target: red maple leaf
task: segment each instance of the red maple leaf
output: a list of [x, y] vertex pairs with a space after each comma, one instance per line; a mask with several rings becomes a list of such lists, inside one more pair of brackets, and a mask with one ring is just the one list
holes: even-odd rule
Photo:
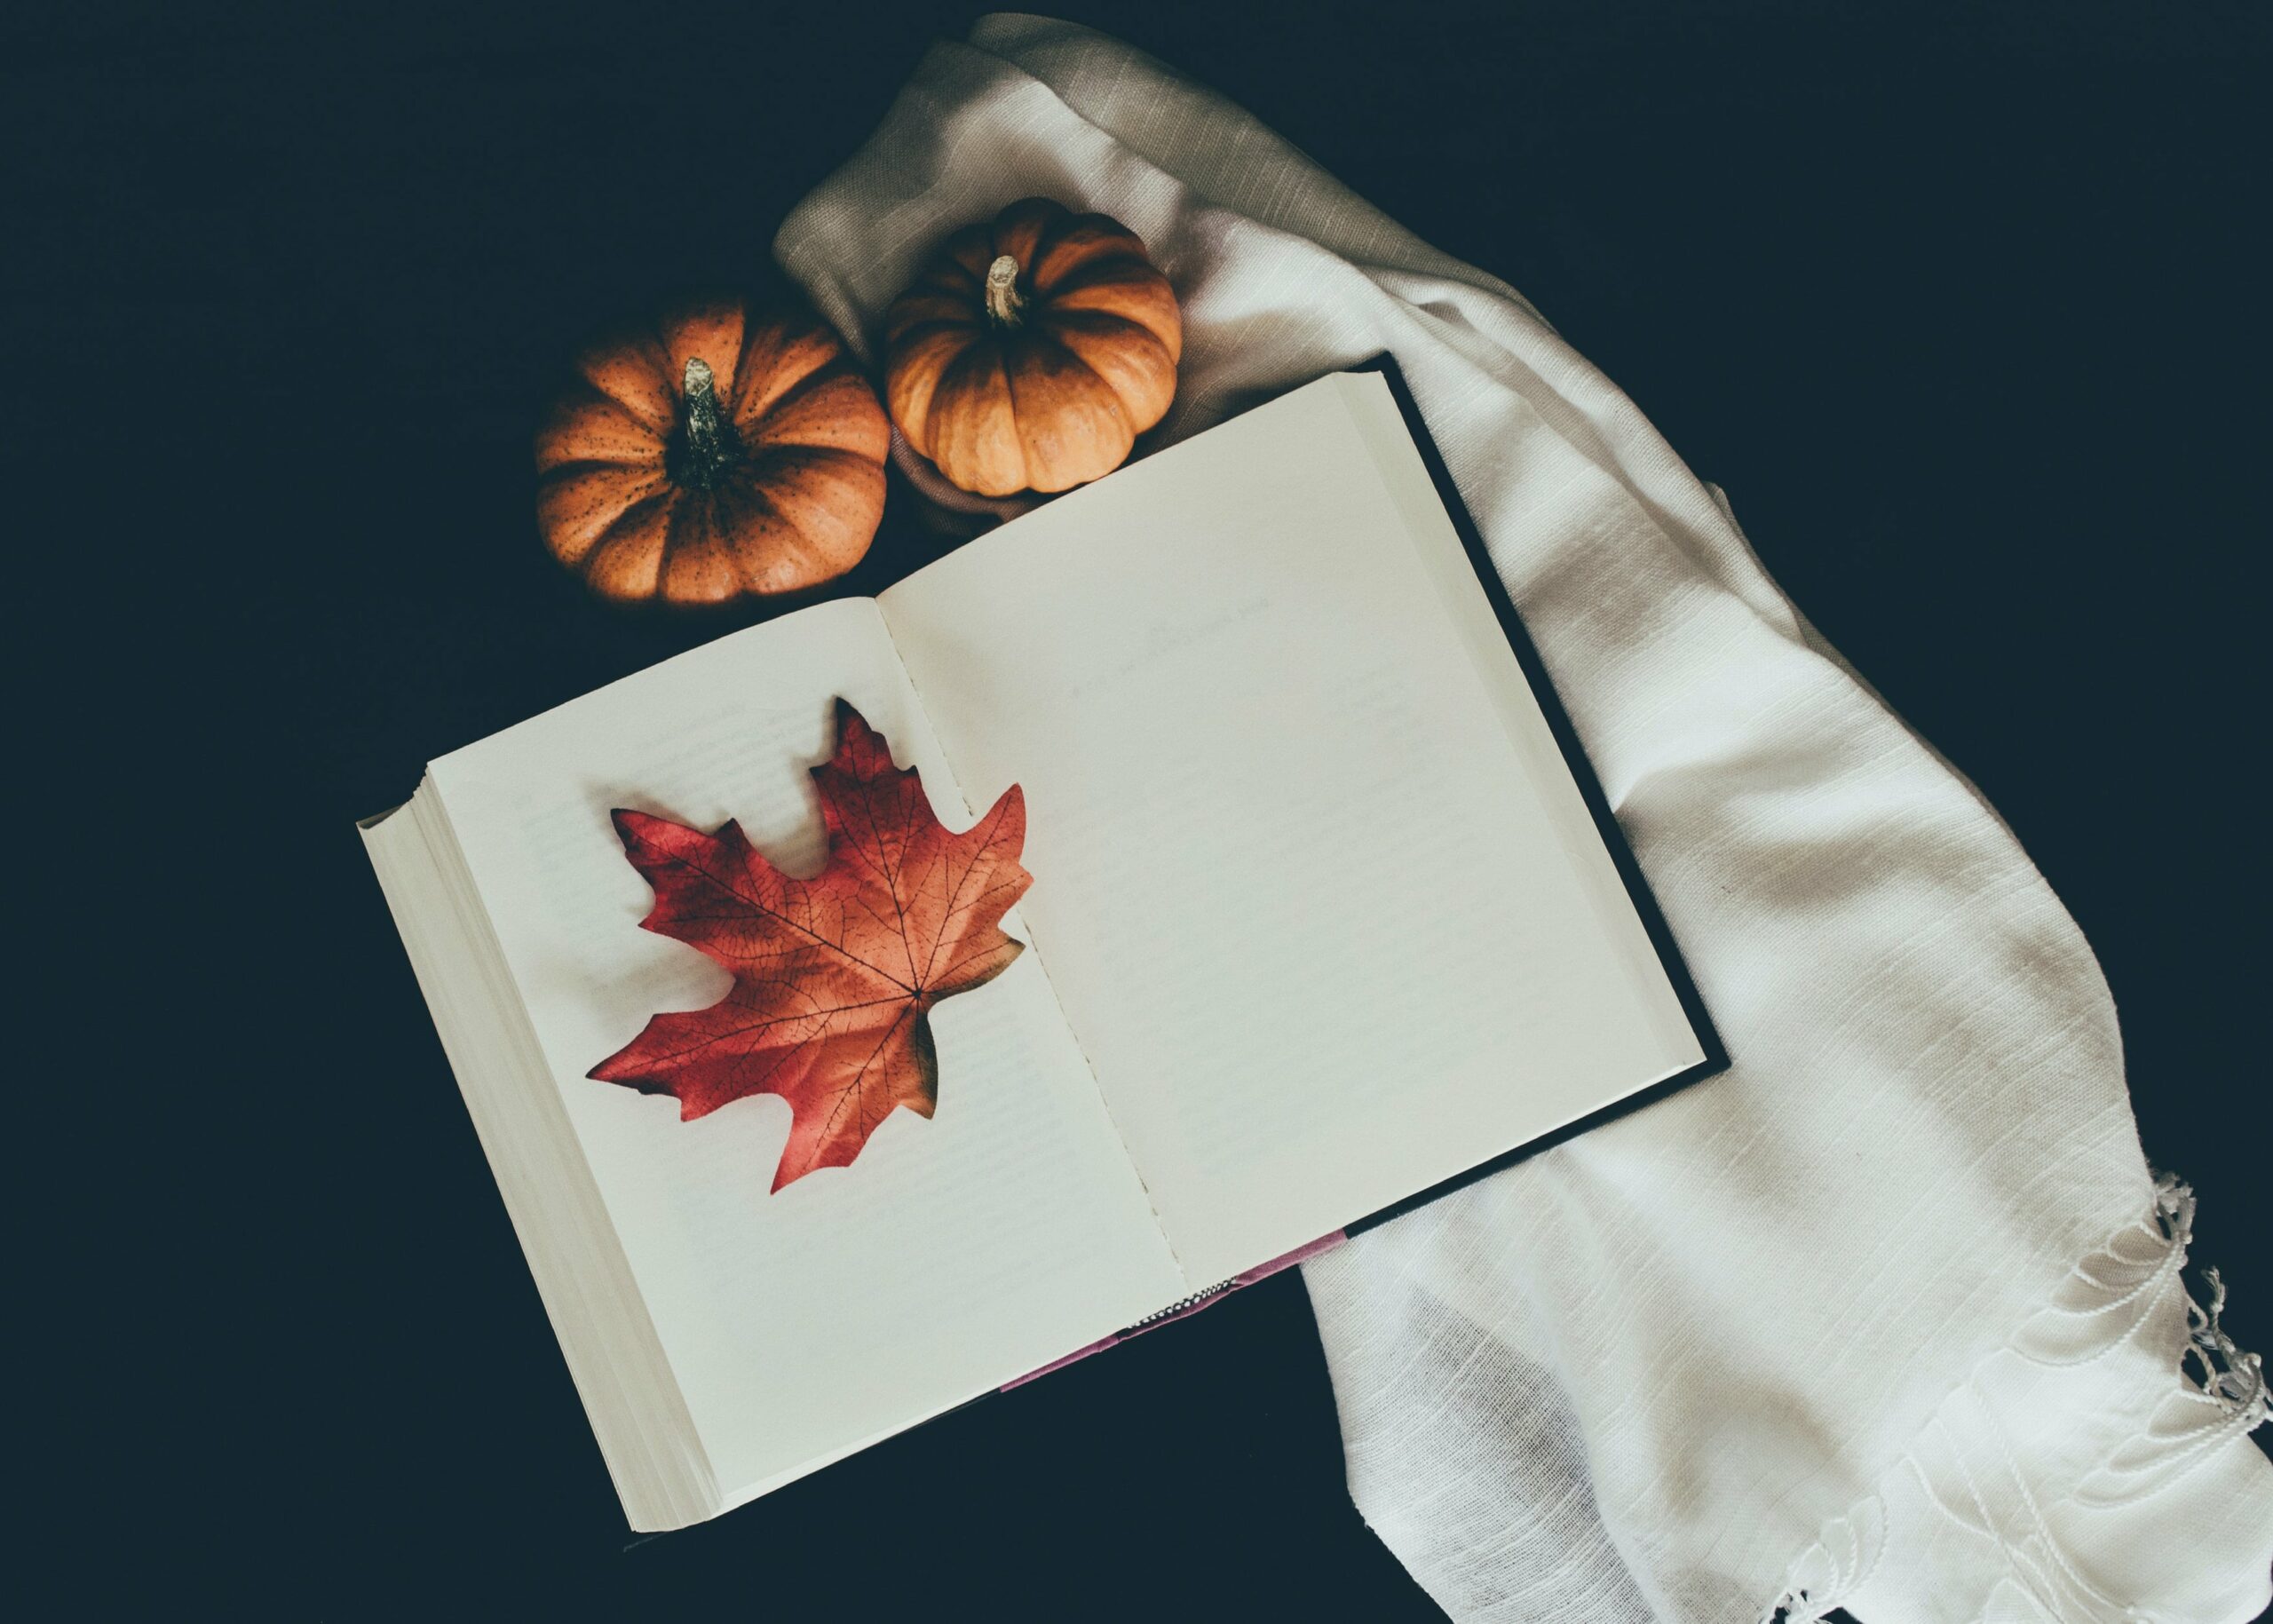
[[642, 927], [695, 946], [735, 977], [722, 1001], [703, 1010], [655, 1015], [634, 1042], [593, 1068], [588, 1076], [677, 1097], [687, 1121], [750, 1094], [777, 1093], [791, 1104], [793, 1126], [772, 1187], [774, 1191], [819, 1168], [850, 1164], [882, 1121], [899, 1105], [930, 1118], [937, 1103], [938, 1064], [928, 1018], [936, 1002], [992, 980], [1023, 950], [998, 923], [1032, 881], [1018, 861], [1026, 827], [1022, 791], [1012, 785], [969, 832], [953, 835], [935, 818], [914, 770], [895, 771], [887, 744], [847, 702], [838, 701], [836, 755], [812, 771], [830, 841], [827, 866], [811, 881], [787, 877], [759, 855], [732, 820], [713, 835], [622, 808], [612, 814], [630, 860], [653, 888], [654, 904]]

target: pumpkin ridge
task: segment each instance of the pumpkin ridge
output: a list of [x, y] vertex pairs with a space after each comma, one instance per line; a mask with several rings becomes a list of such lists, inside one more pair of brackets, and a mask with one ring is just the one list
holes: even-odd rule
[[1048, 312], [1042, 312], [1042, 320], [1031, 324], [1026, 337], [1038, 347], [1045, 345], [1071, 359], [1104, 386], [1115, 406], [1126, 419], [1127, 414], [1111, 381], [1089, 362], [1087, 359], [1049, 330]]
[[1054, 200], [1037, 196], [1020, 200], [1001, 212], [985, 232], [988, 250], [978, 263], [970, 266], [984, 283], [987, 265], [1006, 254], [1017, 261], [1022, 278], [1039, 257], [1054, 225], [1066, 217], [1066, 210]]
[[1041, 285], [1038, 273], [1053, 250], [1062, 241], [1076, 218], [1068, 213], [1062, 213], [1053, 218], [1045, 218], [1034, 236], [1029, 251], [1021, 258], [1018, 268], [1018, 279], [1026, 293], [1028, 305], [1040, 305], [1047, 297], [1047, 292]]
[[917, 314], [896, 305], [887, 317], [884, 341], [887, 350], [885, 370], [889, 373], [892, 365], [891, 358], [910, 344], [924, 343], [942, 333], [961, 334], [967, 339], [983, 335], [985, 329], [983, 315], [974, 319], [967, 306]]
[[708, 492], [678, 486], [670, 493], [673, 498], [665, 517], [660, 570], [666, 576], [675, 556], [684, 551], [690, 538], [685, 533], [694, 515], [693, 511], [699, 505], [707, 505]]
[[1134, 436], [1152, 428], [1167, 416], [1175, 398], [1176, 358], [1160, 338], [1141, 325], [1113, 321], [1097, 325], [1065, 321], [1063, 312], [1047, 325], [1051, 337], [1080, 359], [1106, 383]]
[[540, 480], [539, 503], [565, 498], [570, 487], [593, 475], [623, 474], [630, 477], [608, 482], [615, 487], [597, 497], [589, 497], [568, 518], [590, 514], [621, 500], [613, 517], [595, 533], [592, 545], [596, 545], [609, 527], [638, 505], [669, 492], [669, 483], [658, 472], [640, 480], [638, 470], [617, 464], [587, 464], [572, 471], [557, 471]]
[[538, 503], [541, 533], [549, 551], [566, 566], [577, 569], [626, 516], [662, 492], [657, 477], [641, 477], [638, 471], [603, 464], [559, 481], [541, 485]]
[[[976, 339], [961, 346], [949, 356], [934, 384], [924, 427], [929, 444], [924, 452], [937, 462], [952, 453], [960, 463], [967, 455], [979, 463], [978, 477], [985, 479], [984, 464], [988, 454], [986, 435], [954, 435], [953, 430], [974, 414], [1006, 418], [1016, 446], [1016, 410], [1011, 390], [1010, 361], [1003, 345]], [[1003, 403], [1000, 413], [989, 411], [985, 398], [997, 386], [1002, 392]], [[947, 432], [943, 434], [939, 404], [942, 396], [957, 409], [948, 413]], [[986, 490], [984, 494], [1006, 495], [1023, 487], [1011, 485]], [[1023, 446], [1018, 448], [1018, 470], [1026, 470]]]
[[983, 320], [976, 321], [964, 313], [935, 315], [891, 333], [891, 342], [898, 343], [921, 341], [940, 331], [954, 331], [982, 337], [984, 330]]
[[837, 359], [830, 358], [817, 365], [770, 399], [741, 425], [740, 430], [746, 449], [755, 451], [754, 441], [763, 435], [766, 424], [805, 397], [847, 375], [849, 368], [840, 369]]
[[664, 486], [630, 503], [602, 530], [595, 541], [594, 551], [615, 537], [615, 533], [632, 521], [642, 519], [659, 505], [672, 503], [677, 495], [677, 489], [667, 483]]
[[[741, 363], [748, 351], [751, 324], [740, 301], [725, 297], [712, 297], [692, 303], [665, 315], [656, 324], [664, 342], [667, 381], [679, 388], [687, 361], [700, 359], [711, 372], [715, 393], [723, 412], [746, 386]], [[681, 389], [680, 411], [683, 417], [686, 404]]]
[[[778, 376], [791, 365], [790, 356], [812, 335], [790, 335], [781, 345], [771, 366], [764, 368], [764, 385], [758, 390], [748, 391], [739, 382], [727, 416], [746, 434], [760, 426], [765, 418], [809, 384], [845, 360], [840, 349], [832, 354], [831, 346], [812, 345], [812, 363], [780, 389], [773, 389]], [[749, 356], [745, 353], [742, 364], [747, 365]]]
[[631, 401], [586, 379], [589, 399], [586, 404], [598, 407], [617, 416], [643, 434], [656, 435], [656, 429]]
[[[1172, 362], [1181, 361], [1183, 345], [1182, 314], [1174, 304], [1172, 292], [1160, 289], [1160, 305], [1146, 309], [1136, 300], [1112, 296], [1131, 292], [1131, 284], [1100, 283], [1087, 289], [1078, 289], [1052, 302], [1049, 313], [1050, 319], [1075, 328], [1091, 320], [1122, 324], [1132, 332], [1144, 333], [1164, 348]], [[1100, 293], [1110, 300], [1110, 306], [1095, 302]]]
[[993, 246], [993, 234], [987, 223], [980, 222], [959, 229], [946, 240], [931, 260], [919, 272], [919, 281], [932, 275], [948, 276], [947, 266], [959, 267], [974, 285], [983, 280], [985, 267], [997, 251]]
[[[1047, 298], [1065, 288], [1079, 284], [1082, 278], [1097, 267], [1117, 265], [1137, 266], [1149, 276], [1166, 279], [1146, 255], [1141, 240], [1124, 227], [1097, 231], [1084, 240], [1077, 240], [1078, 233], [1089, 229], [1085, 223], [1105, 219], [1099, 216], [1081, 216], [1038, 251], [1028, 271], [1037, 294]], [[1048, 262], [1059, 251], [1070, 252], [1072, 262], [1063, 266]]]
[[[788, 510], [774, 487], [746, 480], [722, 494], [722, 498], [742, 501], [770, 526], [765, 551], [748, 549], [736, 537], [748, 527], [749, 513], [735, 513], [736, 524], [721, 528], [725, 553], [745, 590], [764, 593], [781, 590], [769, 576], [787, 555], [806, 566], [848, 528], [842, 513], [824, 503], [809, 504], [817, 510], [803, 518]], [[819, 518], [835, 528], [836, 535], [817, 535], [809, 519]], [[847, 453], [857, 471], [878, 466]]]
[[[802, 548], [811, 553], [840, 545], [848, 530], [840, 495], [867, 491], [884, 483], [880, 465], [860, 462], [846, 463], [832, 458], [810, 462], [780, 488], [768, 491], [767, 499]], [[797, 498], [794, 507], [784, 505], [791, 495]]]
[[[661, 438], [669, 433], [676, 420], [676, 387], [667, 376], [669, 353], [649, 335], [636, 330], [623, 335], [619, 345], [601, 352], [597, 346], [577, 358], [575, 376], [593, 397], [619, 411], [645, 432]], [[617, 374], [616, 382], [628, 384], [632, 381], [620, 374], [644, 370], [648, 389], [661, 400], [669, 402], [669, 414], [661, 423], [649, 416], [638, 402], [608, 387], [598, 375]]]
[[743, 591], [764, 593], [770, 590], [764, 577], [764, 559], [745, 559], [748, 550], [737, 538], [748, 528], [751, 518], [771, 522], [776, 530], [767, 537], [773, 550], [780, 551], [784, 539], [779, 532], [788, 532], [802, 553], [808, 552], [801, 528], [788, 521], [763, 484], [750, 476], [750, 465], [746, 463], [741, 477], [721, 491], [720, 496], [742, 505], [746, 511], [733, 515], [736, 523], [718, 527], [725, 554]]
[[1131, 285], [1148, 285], [1165, 281], [1159, 270], [1139, 256], [1116, 249], [1113, 251], [1099, 254], [1072, 267], [1052, 280], [1049, 290], [1051, 296], [1090, 287], [1100, 281], [1125, 280]]
[[[923, 269], [901, 296], [930, 292], [965, 297], [984, 281], [984, 267], [992, 258], [978, 258], [977, 269], [958, 258], [947, 257]], [[978, 254], [986, 254], [985, 243], [975, 243]]]
[[538, 472], [539, 491], [584, 475], [606, 470], [621, 470], [630, 471], [649, 471], [658, 479], [666, 478], [653, 459], [645, 458], [635, 460], [598, 457], [589, 457], [550, 465]]
[[646, 329], [647, 346], [639, 351], [642, 360], [653, 360], [656, 373], [662, 382], [662, 392], [671, 404], [671, 419], [663, 431], [665, 439], [677, 432], [683, 422], [685, 411], [681, 376], [672, 363], [672, 345], [666, 325], [658, 321]]
[[[1068, 359], [1093, 379], [1098, 392], [1129, 433], [1132, 443], [1137, 432], [1118, 389], [1080, 354], [1037, 325], [1026, 330], [1021, 336], [1037, 350], [1046, 345]], [[1019, 378], [1022, 368], [1010, 365], [1006, 357], [1002, 371], [1010, 398], [1014, 420], [1029, 407], [1020, 400]], [[1042, 484], [1027, 449], [1026, 436], [1021, 432], [1016, 439], [1029, 487], [1038, 490], [1069, 488], [1064, 486], [1053, 487]], [[1048, 381], [1056, 385], [1060, 381], [1053, 376]]]
[[864, 378], [840, 372], [765, 418], [756, 429], [744, 437], [747, 456], [755, 459], [772, 448], [803, 447], [838, 449], [867, 457], [881, 465], [891, 451], [891, 422], [883, 411], [865, 412], [847, 403], [874, 401], [874, 392]]
[[[1108, 302], [1112, 307], [1103, 312], [1159, 331], [1142, 320], [1144, 314], [1155, 314], [1181, 331], [1181, 313], [1175, 301], [1173, 291], [1150, 267], [1129, 262], [1101, 261], [1082, 268], [1054, 286], [1048, 297], [1051, 306], [1079, 310], [1099, 309]], [[1145, 309], [1158, 301], [1158, 309]]]
[[1071, 333], [1088, 338], [1128, 343], [1148, 343], [1161, 353], [1173, 367], [1177, 352], [1159, 332], [1145, 324], [1115, 312], [1076, 308], [1050, 310], [1039, 326], [1068, 349], [1073, 348], [1062, 335]]
[[[672, 574], [675, 565], [724, 563], [738, 590], [741, 585], [740, 572], [734, 559], [734, 549], [725, 527], [717, 522], [717, 496], [715, 489], [681, 490], [667, 518], [658, 579], [667, 597], [673, 597]], [[721, 601], [733, 593], [709, 595], [699, 592], [684, 595], [679, 601], [700, 602]]]
[[877, 465], [875, 461], [844, 447], [784, 442], [768, 446], [751, 458], [752, 467], [744, 471], [736, 488], [741, 491], [759, 489], [769, 509], [779, 514], [780, 507], [772, 492], [761, 490], [757, 465], [764, 464], [764, 471], [777, 475], [782, 472], [801, 473], [814, 467], [843, 465], [846, 472], [854, 473]]
[[[549, 410], [535, 440], [535, 457], [541, 472], [549, 470], [548, 457], [566, 452], [565, 462], [626, 462], [645, 458], [649, 443], [659, 447], [663, 440], [650, 423], [620, 399], [587, 383], [579, 394], [557, 403]], [[612, 425], [621, 429], [622, 439], [639, 447], [632, 456], [592, 456], [574, 455], [590, 440], [606, 438], [604, 429]]]
[[[600, 589], [596, 579], [611, 550], [636, 537], [640, 527], [646, 524], [660, 504], [670, 503], [676, 493], [668, 487], [629, 506], [598, 535], [590, 546], [575, 565], [584, 580], [610, 597], [623, 596]], [[655, 582], [661, 582], [661, 566], [659, 545], [654, 574]]]
[[919, 340], [893, 342], [885, 379], [885, 396], [891, 416], [912, 448], [925, 456], [933, 456], [932, 413], [939, 388], [949, 367], [978, 341], [978, 336], [969, 327], [940, 326]]

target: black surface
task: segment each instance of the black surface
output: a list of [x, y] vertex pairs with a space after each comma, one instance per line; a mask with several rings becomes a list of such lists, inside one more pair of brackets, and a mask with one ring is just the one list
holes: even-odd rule
[[[1324, 1368], [1298, 1279], [1283, 1276], [1180, 1327], [899, 1439], [704, 1529], [631, 1545], [349, 820], [406, 794], [422, 761], [719, 630], [611, 615], [584, 603], [533, 541], [527, 440], [553, 368], [588, 325], [676, 285], [759, 275], [780, 214], [866, 134], [954, 7], [630, 8], [566, 3], [536, 13], [96, 7], [10, 16], [0, 62], [6, 463], [16, 654], [16, 934], [32, 967], [15, 1012], [20, 1261], [36, 1295], [18, 1419], [61, 1446], [16, 1474], [40, 1506], [14, 1576], [80, 1596], [132, 1586], [152, 1612], [686, 1614], [1430, 1618], [1433, 1612], [1348, 1505]], [[1509, 6], [1073, 8], [1225, 90], [1422, 235], [1521, 286], [1731, 499], [1768, 565], [1826, 633], [1997, 803], [2086, 928], [2122, 1009], [2145, 1148], [2203, 1191], [2198, 1256], [2224, 1260], [2243, 1342], [2273, 1343], [2261, 1056], [2265, 409], [2263, 28], [2247, 5], [1897, 7], [1534, 0]], [[880, 554], [906, 563], [930, 546], [900, 502]]]

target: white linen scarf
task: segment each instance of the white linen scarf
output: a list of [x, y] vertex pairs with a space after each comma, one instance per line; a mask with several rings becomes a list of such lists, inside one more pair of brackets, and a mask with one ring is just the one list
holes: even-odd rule
[[997, 14], [928, 55], [869, 143], [792, 213], [774, 244], [780, 264], [871, 360], [881, 312], [946, 233], [1031, 193], [1113, 215], [1140, 234], [1184, 300], [1188, 340], [1177, 402], [1154, 441], [1175, 440], [1290, 385], [1386, 348], [1394, 353], [1588, 749], [1735, 1060], [1732, 1070], [1367, 1234], [1304, 1268], [1340, 1409], [1350, 1491], [1366, 1520], [1456, 1620], [1733, 1620], [1847, 1608], [1870, 1624], [1933, 1619], [2249, 1619], [2269, 1598], [2273, 1470], [2244, 1434], [2267, 1414], [2262, 1373], [2190, 1304], [2181, 1281], [2192, 1198], [2147, 1171], [2128, 1110], [2112, 1003], [2077, 928], [1994, 812], [1836, 657], [1764, 573], [1729, 513], [1628, 401], [1508, 286], [1418, 242], [1239, 108], [1118, 41], [1047, 19]]

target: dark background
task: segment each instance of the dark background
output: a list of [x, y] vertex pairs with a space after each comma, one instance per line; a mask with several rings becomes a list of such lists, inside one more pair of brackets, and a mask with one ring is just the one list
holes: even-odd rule
[[[19, 1579], [298, 1616], [736, 1610], [763, 1616], [1436, 1617], [1346, 1501], [1330, 1394], [1300, 1282], [1285, 1276], [1180, 1327], [905, 1437], [701, 1530], [632, 1544], [350, 821], [403, 797], [426, 759], [730, 627], [625, 618], [587, 604], [535, 543], [527, 450], [535, 414], [572, 343], [595, 322], [685, 284], [763, 278], [780, 217], [869, 131], [928, 43], [976, 14], [952, 5], [633, 7], [567, 3], [534, 12], [273, 7], [12, 10], [0, 59], [5, 420], [17, 817], [19, 1263], [42, 1300], [18, 1335], [41, 1359], [18, 1420], [63, 1446], [19, 1474], [44, 1507]], [[2096, 945], [2121, 1008], [2145, 1149], [2204, 1192], [2197, 1256], [2225, 1262], [2244, 1344], [2273, 1343], [2272, 1206], [2263, 1172], [2262, 685], [2266, 469], [2265, 35], [2248, 5], [1893, 6], [1522, 0], [1491, 6], [1067, 7], [1221, 88], [1428, 240], [1512, 281], [1634, 396], [1702, 476], [1723, 484], [1769, 566], [1833, 641], [2000, 807]], [[903, 491], [877, 546], [879, 574], [930, 556]]]

